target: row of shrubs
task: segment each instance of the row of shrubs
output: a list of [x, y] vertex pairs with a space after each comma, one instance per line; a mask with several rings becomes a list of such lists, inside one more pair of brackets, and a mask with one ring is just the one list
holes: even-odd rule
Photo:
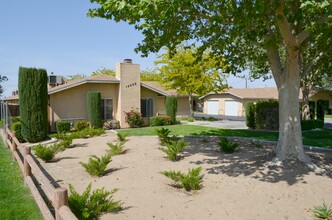
[[[279, 101], [258, 101], [257, 103], [249, 102], [246, 106], [246, 124], [249, 128], [256, 129], [262, 129], [275, 130], [279, 129]], [[324, 120], [320, 119], [316, 120], [312, 119], [312, 120], [301, 121], [302, 130], [311, 130], [317, 128], [322, 128], [324, 125]], [[315, 105], [311, 104], [311, 109], [313, 105]], [[324, 113], [323, 116], [324, 119]]]
[[[62, 121], [60, 120], [56, 122], [56, 129], [57, 133], [66, 133], [70, 131], [71, 129], [71, 125], [70, 121]], [[72, 130], [76, 131], [80, 131], [90, 127], [90, 125], [89, 121], [83, 120], [78, 120], [73, 123], [73, 128]], [[108, 120], [103, 123], [103, 128], [107, 130], [110, 129], [118, 129], [120, 128], [119, 121], [115, 120]]]

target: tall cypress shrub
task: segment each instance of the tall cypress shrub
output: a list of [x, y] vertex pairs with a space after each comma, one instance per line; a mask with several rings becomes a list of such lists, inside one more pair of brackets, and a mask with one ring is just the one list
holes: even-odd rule
[[246, 105], [246, 123], [247, 127], [254, 129], [255, 129], [256, 126], [255, 121], [255, 104], [252, 102], [248, 102]]
[[99, 92], [88, 92], [87, 95], [87, 101], [88, 113], [88, 117], [92, 128], [100, 128], [102, 127], [102, 123], [101, 104], [101, 93]]
[[320, 120], [324, 121], [325, 110], [326, 111], [328, 110], [329, 102], [328, 100], [318, 100], [317, 103], [317, 119]]
[[47, 74], [46, 70], [42, 69], [19, 67], [19, 79], [18, 81], [20, 106], [19, 104], [20, 111], [21, 129], [21, 133], [24, 139], [29, 142], [33, 143], [45, 140], [48, 132], [48, 127], [47, 104], [48, 100], [47, 83]]
[[173, 96], [167, 96], [166, 99], [166, 115], [171, 117], [172, 121], [172, 122], [174, 125], [176, 121], [177, 105], [177, 97]]

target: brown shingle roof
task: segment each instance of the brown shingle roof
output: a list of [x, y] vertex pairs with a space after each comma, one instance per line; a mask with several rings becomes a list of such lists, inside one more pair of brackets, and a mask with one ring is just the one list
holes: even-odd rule
[[102, 75], [97, 75], [80, 79], [73, 80], [69, 81], [62, 85], [57, 86], [48, 90], [48, 93], [51, 94], [64, 90], [70, 88], [87, 83], [120, 83], [120, 80], [119, 80], [113, 76], [104, 74], [100, 74]]
[[[144, 87], [154, 91], [160, 94], [167, 96], [189, 96], [187, 95], [179, 94], [176, 90], [172, 89], [167, 89], [160, 84], [159, 82], [153, 81], [142, 81], [141, 84]], [[193, 96], [198, 96], [195, 94], [193, 94]]]
[[[274, 100], [278, 100], [278, 91], [276, 87], [267, 87], [263, 88], [231, 88], [223, 92], [217, 94], [229, 94], [230, 94], [242, 99], [249, 99]], [[218, 93], [210, 93], [206, 95], [202, 97], [200, 98], [203, 98], [211, 94], [216, 94]], [[302, 99], [302, 93], [300, 90], [299, 99]]]
[[233, 94], [243, 99], [273, 99], [277, 100], [278, 98], [278, 91], [276, 87], [266, 87], [264, 88], [231, 88], [227, 91], [226, 92]]

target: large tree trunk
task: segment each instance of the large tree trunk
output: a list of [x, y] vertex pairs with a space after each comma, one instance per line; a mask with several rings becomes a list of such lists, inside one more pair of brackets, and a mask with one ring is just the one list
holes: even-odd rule
[[299, 51], [295, 49], [293, 50], [288, 49], [286, 63], [284, 69], [279, 76], [278, 82], [279, 102], [279, 136], [278, 143], [276, 151], [276, 158], [272, 161], [275, 162], [282, 161], [288, 158], [295, 158], [308, 164], [312, 164], [310, 160], [305, 154], [303, 148], [301, 128], [301, 123], [299, 107], [299, 99], [300, 77]]
[[190, 116], [193, 117], [194, 116], [193, 105], [192, 95], [190, 92], [188, 96], [189, 98], [189, 102]]

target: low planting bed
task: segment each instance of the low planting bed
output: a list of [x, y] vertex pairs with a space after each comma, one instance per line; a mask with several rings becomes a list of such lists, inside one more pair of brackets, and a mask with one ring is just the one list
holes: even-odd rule
[[[53, 163], [42, 163], [45, 168], [61, 186], [67, 187], [71, 184], [81, 194], [91, 182], [92, 190], [104, 187], [109, 191], [117, 187], [118, 191], [112, 196], [116, 201], [121, 200], [122, 209], [115, 213], [103, 214], [99, 219], [312, 219], [313, 214], [311, 210], [314, 206], [322, 204], [324, 199], [327, 204], [331, 203], [332, 194], [331, 190], [332, 180], [332, 160], [328, 154], [312, 152], [308, 154], [316, 164], [327, 171], [325, 176], [316, 175], [301, 163], [290, 161], [282, 167], [268, 169], [263, 165], [274, 157], [274, 143], [265, 143], [243, 139], [229, 138], [229, 142], [239, 142], [239, 147], [236, 148], [234, 153], [227, 154], [220, 151], [219, 143], [220, 137], [201, 136], [197, 137], [185, 137], [184, 141], [190, 143], [179, 155], [178, 160], [172, 161], [166, 158], [166, 154], [159, 149], [163, 146], [157, 136], [133, 136], [127, 137], [128, 141], [124, 143], [126, 153], [112, 156], [112, 161], [107, 165], [105, 173], [99, 177], [89, 175], [79, 163], [82, 162], [87, 163], [90, 155], [103, 156], [109, 149], [108, 143], [117, 141], [117, 136], [113, 133], [106, 133], [105, 135], [86, 139], [77, 139], [73, 140], [74, 147], [57, 154], [58, 160]], [[187, 191], [174, 184], [172, 180], [160, 173], [164, 171], [180, 171], [185, 174], [196, 167], [201, 167], [202, 185], [199, 190]]]

